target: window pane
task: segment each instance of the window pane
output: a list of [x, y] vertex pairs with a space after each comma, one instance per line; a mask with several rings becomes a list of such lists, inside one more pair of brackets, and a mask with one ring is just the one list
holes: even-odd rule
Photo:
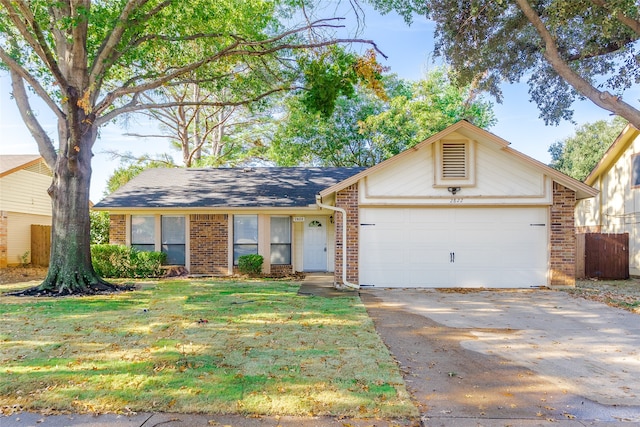
[[185, 244], [185, 217], [181, 216], [162, 216], [162, 244]]
[[169, 265], [185, 265], [185, 244], [162, 244], [162, 252], [166, 253], [167, 257], [165, 262]]
[[256, 254], [258, 253], [258, 248], [257, 244], [234, 244], [234, 265], [237, 265], [239, 257], [243, 255]]
[[271, 216], [271, 243], [291, 243], [291, 236], [290, 217], [283, 217]]
[[140, 251], [146, 251], [151, 252], [155, 250], [155, 245], [153, 244], [133, 244], [132, 247]]
[[257, 244], [258, 240], [258, 220], [257, 215], [234, 215], [234, 243], [247, 244]]
[[634, 186], [640, 186], [640, 155], [635, 155], [632, 159], [632, 181], [631, 185]]
[[291, 264], [291, 244], [271, 244], [271, 264], [284, 264], [286, 265]]
[[149, 244], [153, 245], [155, 241], [155, 216], [132, 216], [131, 221], [131, 241], [132, 245], [141, 244]]

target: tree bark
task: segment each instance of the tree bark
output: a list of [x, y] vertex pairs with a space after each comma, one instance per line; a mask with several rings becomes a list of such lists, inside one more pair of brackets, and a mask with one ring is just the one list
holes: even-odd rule
[[[54, 168], [52, 184], [48, 191], [52, 199], [52, 242], [49, 269], [47, 276], [39, 286], [16, 293], [16, 295], [81, 295], [113, 292], [126, 289], [109, 283], [100, 278], [93, 268], [91, 260], [90, 237], [90, 218], [89, 214], [92, 147], [97, 135], [97, 127], [92, 123], [92, 117], [81, 108], [71, 108], [71, 113], [77, 118], [67, 121], [68, 126], [75, 129], [68, 129], [68, 139], [57, 156]], [[76, 104], [77, 98], [70, 101]]]

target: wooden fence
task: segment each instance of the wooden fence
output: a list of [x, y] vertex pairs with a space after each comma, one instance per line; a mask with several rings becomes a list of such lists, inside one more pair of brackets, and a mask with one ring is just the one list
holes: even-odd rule
[[598, 233], [577, 234], [577, 245], [576, 274], [577, 278], [621, 279], [625, 279], [629, 278], [629, 237], [628, 233], [615, 234]]
[[31, 225], [31, 264], [37, 266], [42, 266], [47, 267], [49, 264], [51, 241], [51, 226], [43, 225]]

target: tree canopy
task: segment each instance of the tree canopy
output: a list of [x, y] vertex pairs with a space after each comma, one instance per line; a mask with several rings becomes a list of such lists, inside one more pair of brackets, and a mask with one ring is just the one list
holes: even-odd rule
[[467, 120], [481, 127], [490, 127], [495, 121], [491, 104], [478, 95], [471, 87], [458, 88], [448, 80], [446, 69], [440, 68], [431, 71], [420, 81], [412, 82], [401, 79], [394, 75], [386, 75], [382, 80], [386, 95], [381, 98], [378, 91], [360, 86], [351, 94], [338, 96], [333, 115], [327, 117], [319, 112], [307, 109], [301, 96], [294, 96], [286, 101], [286, 114], [280, 120], [270, 149], [271, 157], [277, 164], [285, 166], [301, 165], [346, 166], [372, 166], [414, 145], [460, 120]]
[[560, 120], [572, 118], [572, 104], [574, 100], [584, 98], [640, 127], [640, 105], [638, 99], [629, 99], [628, 90], [640, 83], [640, 4], [634, 0], [499, 0], [476, 0], [465, 2], [454, 0], [366, 0], [384, 13], [396, 9], [409, 23], [417, 12], [436, 22], [436, 54], [444, 56], [455, 72], [455, 79], [460, 85], [477, 84], [479, 88], [488, 90], [500, 101], [502, 96], [500, 85], [506, 81], [512, 83], [527, 78], [531, 99], [537, 103], [541, 116], [547, 124], [557, 124]]
[[[235, 97], [224, 101], [226, 105], [242, 105], [289, 88], [301, 79], [300, 52], [346, 42], [374, 43], [361, 40], [345, 40], [329, 38], [324, 31], [341, 24], [336, 18], [312, 20], [306, 3], [304, 13], [300, 13], [301, 3], [291, 0], [113, 0], [109, 1], [75, 0], [60, 1], [40, 0], [0, 0], [0, 64], [11, 76], [13, 96], [23, 119], [54, 175], [50, 193], [52, 197], [53, 219], [51, 260], [47, 279], [29, 294], [54, 294], [106, 292], [116, 289], [95, 275], [90, 258], [89, 191], [92, 153], [100, 127], [125, 113], [184, 105], [193, 105], [193, 101], [177, 102], [145, 97], [150, 91], [171, 84], [194, 83], [212, 90], [231, 87]], [[47, 134], [31, 106], [32, 95], [41, 98], [58, 120], [56, 137]], [[217, 99], [197, 104], [213, 106], [222, 105]]]
[[617, 117], [609, 121], [602, 120], [577, 127], [575, 134], [551, 145], [549, 149], [552, 159], [550, 166], [578, 180], [584, 180], [594, 168], [622, 130], [627, 124], [626, 120]]

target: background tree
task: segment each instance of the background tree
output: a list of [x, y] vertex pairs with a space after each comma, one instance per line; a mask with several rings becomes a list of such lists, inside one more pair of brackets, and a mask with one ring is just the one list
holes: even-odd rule
[[536, 102], [546, 124], [556, 124], [563, 119], [572, 119], [571, 105], [576, 98], [586, 98], [600, 107], [626, 119], [640, 129], [640, 113], [638, 100], [625, 98], [625, 92], [640, 82], [639, 52], [640, 26], [640, 4], [635, 0], [544, 0], [532, 2], [527, 0], [500, 1], [490, 0], [477, 0], [465, 2], [454, 0], [367, 0], [382, 12], [397, 10], [409, 23], [414, 13], [421, 14], [436, 22], [436, 54], [443, 55], [455, 71], [455, 80], [463, 86], [478, 79], [479, 88], [488, 90], [500, 100], [502, 96], [499, 85], [505, 81], [513, 83], [527, 76], [532, 100]]
[[[181, 153], [182, 164], [186, 167], [211, 166], [234, 166], [260, 155], [262, 150], [255, 150], [264, 143], [260, 141], [261, 126], [268, 126], [271, 102], [267, 97], [240, 105], [229, 100], [228, 89], [224, 88], [217, 94], [210, 91], [204, 86], [192, 84], [182, 84], [162, 87], [154, 91], [153, 95], [142, 95], [148, 99], [168, 104], [174, 102], [176, 106], [142, 111], [141, 114], [148, 117], [151, 121], [159, 124], [159, 134], [127, 133], [127, 135], [148, 138], [158, 138], [169, 140], [172, 146]], [[139, 160], [144, 163], [150, 159], [144, 157]], [[215, 106], [207, 105], [214, 102]]]
[[109, 244], [110, 217], [108, 212], [100, 211], [90, 211], [90, 223], [91, 227], [90, 236], [90, 244]]
[[572, 177], [582, 181], [587, 177], [619, 134], [627, 124], [626, 120], [616, 117], [610, 121], [602, 120], [589, 124], [585, 124], [576, 128], [575, 134], [561, 141], [554, 142], [548, 150], [552, 159], [550, 166]]
[[393, 75], [386, 75], [383, 80], [386, 96], [382, 98], [370, 88], [358, 87], [353, 94], [339, 96], [335, 104], [335, 110], [329, 118], [319, 112], [309, 111], [299, 95], [287, 99], [285, 116], [280, 120], [270, 151], [272, 160], [279, 165], [290, 166], [301, 164], [331, 166], [372, 166], [412, 146], [458, 121], [464, 119], [486, 129], [495, 122], [491, 104], [482, 99], [470, 86], [459, 88], [448, 81], [446, 69], [438, 68], [428, 73], [423, 80], [412, 82], [400, 79]]
[[153, 157], [147, 154], [140, 156], [134, 156], [130, 153], [121, 154], [119, 153], [114, 153], [114, 156], [120, 157], [120, 165], [108, 178], [104, 194], [106, 196], [112, 193], [121, 187], [143, 171], [147, 169], [156, 168], [167, 168], [176, 167], [171, 157], [165, 154], [163, 158], [159, 158]]
[[[50, 189], [53, 217], [51, 259], [47, 277], [40, 286], [24, 293], [29, 294], [55, 293], [60, 294], [103, 292], [118, 289], [97, 276], [91, 264], [90, 247], [89, 194], [92, 151], [101, 126], [122, 114], [153, 108], [172, 107], [177, 103], [149, 103], [140, 95], [171, 83], [205, 83], [211, 87], [245, 87], [243, 80], [254, 69], [270, 75], [270, 66], [296, 70], [296, 52], [346, 41], [323, 39], [320, 30], [338, 24], [335, 20], [308, 21], [298, 27], [284, 28], [278, 17], [294, 22], [292, 13], [297, 2], [250, 0], [191, 0], [187, 2], [172, 0], [129, 0], [107, 1], [75, 0], [61, 1], [39, 0], [0, 0], [0, 61], [11, 77], [13, 96], [23, 119], [38, 145], [39, 151], [55, 175]], [[58, 121], [57, 145], [45, 131], [31, 107], [29, 92], [38, 96], [53, 113]], [[238, 94], [237, 103], [247, 102], [265, 95], [265, 87], [258, 85]], [[286, 81], [278, 81], [274, 91], [291, 84]]]

